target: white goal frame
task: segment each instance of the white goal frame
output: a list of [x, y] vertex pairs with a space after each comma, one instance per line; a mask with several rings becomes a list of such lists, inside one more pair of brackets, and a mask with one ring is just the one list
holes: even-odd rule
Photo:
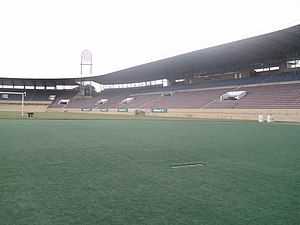
[[0, 94], [11, 94], [18, 95], [22, 95], [22, 118], [24, 115], [24, 97], [26, 97], [26, 92], [0, 92]]

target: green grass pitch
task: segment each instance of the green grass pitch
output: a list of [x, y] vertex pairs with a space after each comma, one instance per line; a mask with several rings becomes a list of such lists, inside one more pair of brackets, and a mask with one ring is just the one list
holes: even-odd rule
[[[217, 224], [277, 225], [300, 224], [300, 126], [285, 124], [261, 124], [254, 122], [233, 122], [137, 120], [25, 120], [6, 119], [0, 121], [0, 225], [100, 224], [110, 225], [188, 224], [206, 225]], [[173, 165], [202, 163], [206, 166], [191, 166], [172, 168]]]

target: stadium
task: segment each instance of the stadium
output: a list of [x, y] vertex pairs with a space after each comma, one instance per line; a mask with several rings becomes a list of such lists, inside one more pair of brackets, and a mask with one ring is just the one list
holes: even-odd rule
[[[266, 119], [269, 114], [277, 121], [294, 122], [300, 122], [299, 111], [300, 107], [299, 92], [300, 79], [299, 52], [299, 44], [300, 26], [297, 25], [286, 29], [213, 47], [208, 48], [107, 74], [99, 76], [65, 79], [32, 79], [0, 78], [1, 92], [1, 111], [20, 111], [21, 96], [8, 94], [11, 92], [26, 92], [24, 111], [29, 112], [86, 112], [104, 114], [122, 114], [132, 115], [141, 112], [147, 116], [161, 116], [199, 118], [230, 119], [255, 120], [261, 115]], [[94, 81], [106, 88], [100, 92], [92, 94], [90, 90], [81, 91]]]
[[[265, 34], [207, 48], [136, 66], [99, 76], [89, 76], [55, 79], [37, 79], [0, 77], [1, 178], [0, 189], [0, 224], [11, 224], [273, 224], [298, 224], [300, 220], [299, 208], [300, 200], [299, 184], [300, 80], [300, 24]], [[82, 66], [92, 66], [90, 59], [82, 58]], [[98, 85], [101, 91], [95, 91], [94, 85]]]

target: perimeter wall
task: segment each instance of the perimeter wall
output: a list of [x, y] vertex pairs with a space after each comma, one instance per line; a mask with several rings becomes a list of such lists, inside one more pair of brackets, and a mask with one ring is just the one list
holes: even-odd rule
[[230, 119], [241, 120], [258, 120], [259, 115], [263, 115], [264, 119], [266, 120], [268, 115], [273, 116], [275, 121], [294, 122], [300, 122], [300, 109], [175, 109], [171, 109], [166, 113], [147, 113], [147, 115], [156, 116], [157, 114], [161, 116], [180, 117], [195, 118], [220, 119], [227, 119], [232, 120]]
[[[262, 115], [266, 121], [268, 115], [274, 116], [274, 121], [291, 122], [300, 122], [300, 109], [168, 109], [166, 113], [158, 113], [150, 112], [149, 109], [143, 109], [146, 116], [172, 117], [185, 118], [199, 118], [208, 119], [249, 120], [257, 121], [260, 114]], [[32, 102], [24, 104], [24, 112], [64, 112], [64, 109], [48, 108], [51, 102]], [[129, 112], [120, 112], [116, 109], [108, 109], [108, 112], [100, 112], [100, 109], [92, 109], [92, 111], [83, 111], [79, 108], [74, 108], [72, 109], [67, 109], [68, 112], [94, 113], [101, 114], [108, 114], [133, 115], [135, 114], [134, 110], [129, 110]], [[21, 103], [2, 101], [0, 101], [0, 111], [21, 111]]]
[[[27, 112], [46, 112], [48, 107], [49, 106], [51, 102], [47, 102], [32, 101], [28, 102], [25, 102], [24, 105], [24, 111]], [[16, 111], [21, 112], [22, 108], [22, 103], [19, 101], [0, 101], [0, 111]]]
[[[291, 122], [300, 122], [300, 109], [168, 109], [168, 113], [155, 113], [151, 112], [147, 109], [145, 109], [145, 115], [148, 116], [171, 117], [188, 118], [218, 119], [239, 120], [249, 120], [258, 121], [259, 114], [263, 116], [266, 121], [268, 115], [274, 116], [274, 121]], [[130, 112], [118, 112], [117, 109], [108, 109], [108, 112], [102, 112], [98, 109], [94, 109], [89, 112], [82, 112], [81, 109], [68, 109], [68, 112], [96, 113], [103, 114], [109, 114], [134, 115], [134, 111]], [[64, 111], [61, 109], [50, 109], [49, 107], [48, 112], [55, 111]]]

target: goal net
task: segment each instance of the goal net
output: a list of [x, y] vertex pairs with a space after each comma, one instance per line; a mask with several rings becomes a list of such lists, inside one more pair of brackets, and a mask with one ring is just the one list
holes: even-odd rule
[[2, 98], [8, 99], [8, 96], [11, 95], [21, 95], [22, 100], [20, 101], [22, 101], [22, 105], [21, 109], [22, 117], [24, 116], [24, 99], [26, 96], [26, 92], [0, 92], [0, 95], [2, 95]]

